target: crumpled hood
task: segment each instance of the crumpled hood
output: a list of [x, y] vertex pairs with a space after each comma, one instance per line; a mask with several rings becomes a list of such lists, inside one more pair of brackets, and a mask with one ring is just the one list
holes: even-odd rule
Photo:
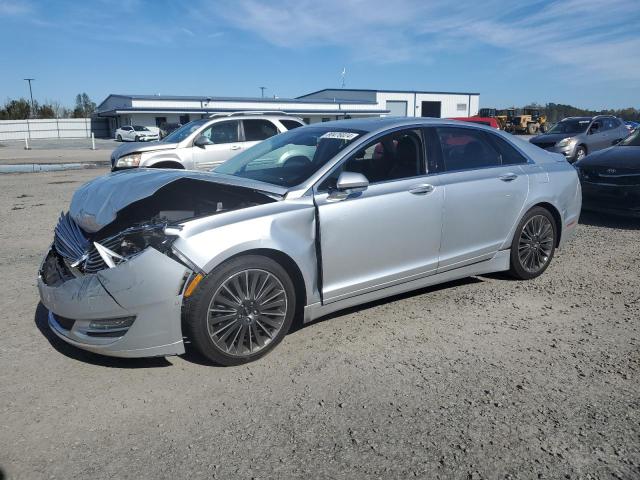
[[[175, 149], [177, 147], [177, 143], [166, 143], [158, 141], [159, 142], [142, 142], [124, 143], [113, 150], [111, 157], [112, 162], [125, 155], [132, 153]], [[153, 132], [149, 132], [149, 134], [153, 134]]]
[[275, 197], [281, 197], [287, 193], [285, 188], [241, 178], [207, 172], [190, 171], [171, 169], [146, 169], [142, 168], [122, 171], [105, 175], [97, 178], [80, 187], [74, 194], [69, 209], [69, 213], [74, 220], [85, 232], [94, 233], [115, 220], [118, 212], [127, 206], [137, 201], [151, 196], [163, 187], [178, 180], [185, 179], [193, 179], [218, 184], [237, 186], [259, 191]]

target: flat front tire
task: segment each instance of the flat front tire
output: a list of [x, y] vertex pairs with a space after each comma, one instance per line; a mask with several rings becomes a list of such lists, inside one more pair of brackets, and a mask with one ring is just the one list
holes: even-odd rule
[[553, 257], [557, 240], [557, 229], [553, 215], [546, 209], [542, 207], [534, 207], [526, 213], [518, 225], [511, 244], [510, 273], [514, 278], [525, 280], [534, 278], [542, 274], [549, 265]]
[[226, 366], [238, 365], [253, 361], [265, 355], [283, 339], [291, 326], [296, 309], [295, 288], [286, 270], [271, 258], [257, 255], [247, 255], [232, 259], [222, 264], [203, 279], [192, 296], [185, 301], [185, 329], [188, 337], [199, 352], [213, 362]]

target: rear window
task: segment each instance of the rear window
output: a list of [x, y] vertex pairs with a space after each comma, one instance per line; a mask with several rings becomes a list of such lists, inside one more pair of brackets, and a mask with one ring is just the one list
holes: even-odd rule
[[299, 127], [303, 126], [304, 125], [298, 122], [299, 121], [291, 120], [280, 120], [280, 124], [281, 122], [287, 129], [288, 130], [292, 130]]
[[445, 171], [457, 171], [526, 163], [527, 159], [505, 140], [493, 134], [474, 129], [450, 127], [441, 127], [436, 129], [441, 147]]
[[245, 137], [245, 141], [261, 141], [278, 134], [278, 131], [275, 125], [271, 122], [267, 120], [256, 119], [254, 120], [249, 119], [247, 120], [243, 120], [244, 131]]

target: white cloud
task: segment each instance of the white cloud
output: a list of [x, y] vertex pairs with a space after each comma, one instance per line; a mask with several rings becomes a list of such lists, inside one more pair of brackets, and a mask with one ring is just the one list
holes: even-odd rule
[[7, 0], [0, 0], [0, 16], [15, 16], [22, 15], [30, 13], [32, 9], [31, 5], [27, 2], [23, 1]]
[[368, 0], [284, 0], [265, 2], [257, 0], [218, 1], [208, 11], [220, 16], [234, 27], [257, 35], [273, 45], [294, 49], [328, 46], [346, 50], [356, 60], [380, 63], [406, 63], [427, 60], [431, 57], [472, 50], [478, 46], [490, 46], [511, 55], [520, 65], [525, 55], [527, 65], [542, 70], [569, 71], [573, 74], [597, 74], [604, 79], [640, 81], [640, 37], [636, 29], [640, 22], [640, 3], [634, 0], [580, 0], [532, 1], [525, 3], [493, 0], [452, 2], [444, 0], [400, 0], [375, 2]]

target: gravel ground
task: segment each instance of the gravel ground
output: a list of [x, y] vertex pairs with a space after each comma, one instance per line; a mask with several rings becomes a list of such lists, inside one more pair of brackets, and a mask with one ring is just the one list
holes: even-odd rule
[[104, 358], [79, 351], [59, 341], [48, 332], [35, 287], [36, 270], [60, 211], [66, 208], [73, 189], [103, 170], [1, 176], [0, 249], [2, 332], [0, 343], [0, 465], [8, 478], [408, 478], [503, 479], [507, 478], [640, 479], [640, 223], [584, 215], [574, 241], [557, 255], [547, 272], [535, 281], [516, 282], [499, 275], [470, 278], [342, 312], [292, 332], [275, 351], [255, 364], [231, 368], [212, 367], [195, 354], [163, 359], [121, 360]]

